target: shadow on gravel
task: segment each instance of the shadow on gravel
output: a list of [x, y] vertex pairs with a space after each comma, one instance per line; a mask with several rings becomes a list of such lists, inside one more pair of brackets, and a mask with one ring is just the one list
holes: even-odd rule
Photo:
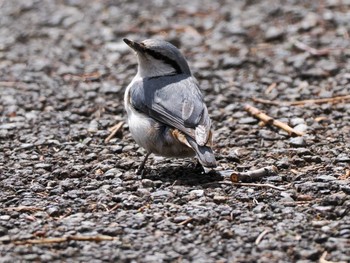
[[181, 185], [191, 186], [198, 185], [204, 185], [210, 183], [217, 182], [223, 180], [222, 176], [214, 171], [205, 174], [202, 167], [197, 166], [194, 164], [189, 164], [188, 166], [168, 167], [163, 167], [153, 170], [148, 170], [147, 168], [143, 177], [152, 180], [160, 180], [163, 182], [167, 182], [172, 184]]

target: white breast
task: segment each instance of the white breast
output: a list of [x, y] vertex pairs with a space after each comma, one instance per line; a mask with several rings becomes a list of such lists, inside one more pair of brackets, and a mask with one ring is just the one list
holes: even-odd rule
[[124, 99], [125, 108], [127, 112], [129, 129], [133, 137], [137, 144], [144, 148], [149, 152], [159, 155], [169, 157], [188, 157], [196, 155], [193, 150], [187, 146], [181, 143], [172, 136], [171, 129], [170, 127], [167, 127], [155, 120], [146, 115], [135, 110], [132, 106], [130, 102], [130, 90], [134, 82], [139, 80], [138, 74], [129, 85], [126, 89]]
[[147, 136], [144, 135], [154, 126], [155, 122], [155, 121], [143, 114], [135, 110], [130, 103], [130, 90], [134, 83], [134, 82], [139, 80], [141, 78], [136, 75], [135, 77], [126, 89], [124, 97], [124, 103], [128, 116], [128, 121], [129, 129], [133, 137], [138, 144], [147, 150], [149, 150]]

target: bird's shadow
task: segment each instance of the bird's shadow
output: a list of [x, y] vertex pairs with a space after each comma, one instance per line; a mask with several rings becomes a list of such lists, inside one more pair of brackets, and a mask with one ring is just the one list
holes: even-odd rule
[[205, 173], [203, 168], [201, 166], [194, 164], [182, 166], [168, 166], [155, 169], [146, 168], [141, 178], [146, 178], [152, 180], [160, 180], [165, 183], [165, 182], [178, 185], [185, 185], [189, 186], [200, 185], [204, 185], [210, 183], [218, 182], [223, 180], [223, 177], [219, 173], [214, 170], [210, 171], [209, 173]]

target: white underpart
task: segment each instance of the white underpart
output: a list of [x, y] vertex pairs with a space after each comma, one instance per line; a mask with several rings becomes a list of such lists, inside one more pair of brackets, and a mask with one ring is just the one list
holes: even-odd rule
[[136, 81], [138, 81], [143, 78], [141, 78], [138, 73], [129, 85], [127, 86], [124, 97], [124, 105], [127, 112], [128, 118], [128, 123], [130, 131], [131, 132], [133, 137], [138, 144], [144, 148], [148, 150], [147, 147], [146, 143], [144, 141], [146, 140], [147, 136], [145, 136], [145, 131], [149, 130], [150, 129], [152, 125], [152, 121], [151, 120], [135, 110], [130, 103], [129, 98], [130, 89]]

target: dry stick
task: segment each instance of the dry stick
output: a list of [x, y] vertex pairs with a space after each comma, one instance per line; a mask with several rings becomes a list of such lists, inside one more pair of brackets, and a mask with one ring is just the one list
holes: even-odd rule
[[177, 224], [177, 225], [181, 226], [179, 225], [186, 225], [186, 224], [191, 222], [192, 220], [193, 222], [193, 218], [189, 218]]
[[345, 180], [349, 178], [350, 178], [350, 169], [346, 169], [345, 173], [338, 177], [339, 180]]
[[0, 86], [7, 87], [11, 87], [26, 88], [27, 86], [25, 82], [15, 81], [0, 81]]
[[345, 96], [340, 96], [328, 98], [316, 99], [311, 99], [307, 100], [299, 101], [290, 102], [289, 105], [294, 106], [302, 105], [307, 104], [316, 104], [331, 103], [335, 103], [340, 101], [349, 100], [350, 100], [350, 95], [343, 95]]
[[324, 251], [319, 260], [319, 263], [347, 263], [344, 261], [337, 261], [339, 262], [330, 261], [326, 260], [326, 257], [328, 253], [327, 251]]
[[252, 98], [252, 101], [255, 102], [269, 105], [284, 106], [288, 106], [288, 103], [290, 102], [286, 102], [274, 101], [268, 100], [257, 98]]
[[311, 99], [298, 101], [274, 101], [266, 100], [258, 98], [253, 98], [252, 100], [259, 103], [271, 105], [286, 106], [302, 106], [306, 104], [316, 104], [331, 103], [342, 102], [340, 101], [350, 100], [350, 95], [343, 95], [345, 96], [340, 96], [328, 98], [315, 99]]
[[261, 120], [268, 125], [272, 125], [281, 129], [287, 132], [288, 132], [289, 135], [293, 137], [298, 136], [302, 136], [304, 133], [297, 131], [292, 128], [286, 124], [280, 121], [276, 120], [262, 112], [258, 109], [250, 105], [245, 105], [245, 110], [252, 115], [257, 118]]
[[269, 94], [271, 91], [277, 87], [277, 83], [275, 82], [274, 82], [265, 90], [265, 94]]
[[[277, 167], [276, 167], [272, 165], [255, 170], [246, 172], [232, 172], [229, 174], [231, 182], [235, 185], [237, 186], [241, 186], [262, 187], [266, 187], [271, 188], [282, 191], [286, 190], [282, 187], [278, 187], [271, 184], [248, 183], [246, 182], [248, 181], [250, 182], [254, 180], [259, 180], [266, 176], [275, 175], [276, 175], [278, 171]], [[229, 171], [222, 171], [221, 174], [222, 176], [227, 177], [227, 172]], [[241, 181], [243, 182], [238, 182]]]
[[26, 240], [22, 240], [18, 241], [14, 240], [13, 243], [17, 245], [36, 244], [44, 244], [61, 243], [71, 241], [90, 241], [97, 242], [106, 241], [110, 241], [115, 240], [115, 237], [108, 236], [104, 235], [90, 236], [71, 235], [69, 236], [53, 238], [32, 239]]
[[124, 125], [124, 121], [120, 121], [120, 122], [113, 126], [107, 129], [110, 131], [111, 132], [112, 132], [116, 130], [117, 131]]
[[8, 207], [3, 209], [9, 211], [28, 212], [34, 212], [41, 211], [45, 210], [42, 208], [31, 206], [19, 206], [17, 207]]
[[264, 177], [272, 175], [276, 175], [278, 171], [277, 167], [272, 165], [273, 166], [269, 166], [261, 168], [256, 170], [244, 172], [233, 172], [230, 176], [230, 180], [235, 183], [240, 181], [243, 182], [250, 182], [262, 179]]
[[109, 129], [110, 132], [111, 130], [111, 134], [106, 138], [104, 142], [107, 143], [114, 137], [117, 132], [121, 129], [124, 124], [124, 122], [122, 121], [120, 122], [114, 126]]
[[109, 208], [108, 212], [111, 212], [121, 207], [121, 203], [120, 205], [119, 203], [115, 205], [110, 209]]
[[262, 233], [261, 232], [255, 241], [256, 246], [257, 245], [261, 242], [265, 235], [271, 231], [272, 230], [265, 229]]
[[326, 48], [327, 49], [316, 49], [309, 46], [299, 41], [295, 41], [294, 44], [295, 46], [301, 50], [305, 51], [311, 54], [311, 55], [318, 56], [328, 55], [330, 53], [330, 49]]

